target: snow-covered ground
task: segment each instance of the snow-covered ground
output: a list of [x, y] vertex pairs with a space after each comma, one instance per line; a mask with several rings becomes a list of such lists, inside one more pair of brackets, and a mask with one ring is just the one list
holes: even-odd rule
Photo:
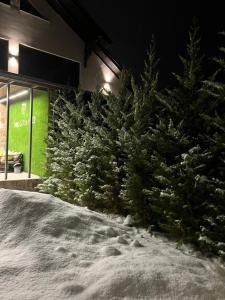
[[94, 212], [87, 209], [71, 205], [49, 195], [0, 189], [0, 299], [25, 300], [29, 299], [36, 300], [70, 299], [85, 300], [138, 299], [225, 299], [225, 268], [218, 261], [205, 259], [196, 255], [187, 249], [182, 251], [176, 249], [176, 244], [159, 237], [150, 236], [146, 231], [128, 227], [121, 224], [122, 219], [114, 220], [106, 215]]

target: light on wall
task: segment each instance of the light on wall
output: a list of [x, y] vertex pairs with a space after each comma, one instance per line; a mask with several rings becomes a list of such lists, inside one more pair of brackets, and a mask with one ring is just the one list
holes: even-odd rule
[[107, 82], [105, 83], [104, 84], [103, 88], [108, 92], [112, 91], [111, 90], [110, 84]]
[[8, 62], [8, 70], [9, 72], [18, 74], [19, 67], [18, 63], [18, 59], [16, 57], [12, 56], [13, 57], [9, 57]]
[[19, 70], [19, 64], [18, 60], [19, 54], [19, 43], [17, 41], [13, 40], [9, 40], [8, 57], [8, 70], [9, 72], [18, 74]]
[[19, 55], [19, 43], [17, 41], [13, 40], [9, 40], [9, 47], [8, 45], [9, 49], [8, 48], [9, 55], [16, 57], [14, 56], [18, 57]]
[[115, 76], [113, 72], [104, 64], [101, 65], [101, 69], [102, 77], [103, 77], [105, 82], [108, 83], [112, 82], [113, 81]]
[[107, 95], [112, 91], [111, 88], [110, 83], [109, 82], [105, 82], [103, 85], [102, 92], [103, 94]]

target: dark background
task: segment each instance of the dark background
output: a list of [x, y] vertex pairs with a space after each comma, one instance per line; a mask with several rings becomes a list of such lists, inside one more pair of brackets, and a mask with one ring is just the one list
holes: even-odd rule
[[[169, 83], [172, 78], [171, 72], [181, 72], [181, 65], [178, 58], [178, 54], [184, 54], [186, 45], [188, 38], [188, 32], [194, 16], [198, 19], [202, 40], [202, 51], [209, 57], [218, 54], [218, 46], [225, 44], [225, 40], [216, 33], [225, 30], [225, 17], [223, 1], [206, 1], [196, 0], [195, 2], [190, 0], [171, 1], [161, 0], [155, 1], [141, 0], [137, 1], [131, 0], [82, 0], [81, 3], [95, 20], [109, 36], [112, 40], [112, 43], [108, 49], [118, 63], [123, 67], [130, 69], [137, 79], [143, 69], [143, 63], [145, 56], [146, 50], [150, 42], [152, 34], [154, 33], [160, 58], [161, 81]], [[211, 72], [211, 70], [208, 66], [206, 71]]]
[[19, 74], [59, 84], [68, 86], [72, 86], [77, 87], [79, 83], [79, 67], [80, 69], [79, 63], [54, 55], [22, 45], [20, 45], [19, 66]]
[[0, 40], [0, 70], [2, 70], [7, 71], [8, 65], [8, 41], [1, 39]]

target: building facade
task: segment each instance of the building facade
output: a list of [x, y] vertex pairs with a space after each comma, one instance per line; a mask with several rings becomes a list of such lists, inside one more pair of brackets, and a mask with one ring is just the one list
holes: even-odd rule
[[114, 60], [109, 56], [105, 50], [110, 40], [80, 5], [79, 1], [41, 0], [0, 0], [0, 183], [7, 180], [24, 180], [28, 178], [39, 179], [44, 173], [46, 141], [48, 126], [49, 89], [55, 88], [80, 87], [85, 90], [92, 91], [97, 87], [116, 92], [118, 88], [118, 78], [120, 69]]

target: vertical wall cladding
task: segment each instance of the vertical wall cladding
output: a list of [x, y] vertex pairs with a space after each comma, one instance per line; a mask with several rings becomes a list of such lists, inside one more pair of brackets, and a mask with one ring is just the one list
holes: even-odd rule
[[[32, 152], [32, 174], [42, 176], [44, 175], [44, 173], [46, 162], [46, 157], [45, 153], [46, 147], [46, 142], [48, 126], [48, 93], [43, 91], [34, 91], [33, 108], [33, 129]], [[27, 172], [28, 168], [28, 158], [29, 136], [29, 122], [30, 104], [29, 95], [25, 98], [11, 103], [10, 106], [9, 134], [9, 151], [19, 152], [23, 153], [24, 161], [24, 171]]]
[[0, 38], [0, 70], [2, 70], [7, 71], [8, 65], [8, 41]]

